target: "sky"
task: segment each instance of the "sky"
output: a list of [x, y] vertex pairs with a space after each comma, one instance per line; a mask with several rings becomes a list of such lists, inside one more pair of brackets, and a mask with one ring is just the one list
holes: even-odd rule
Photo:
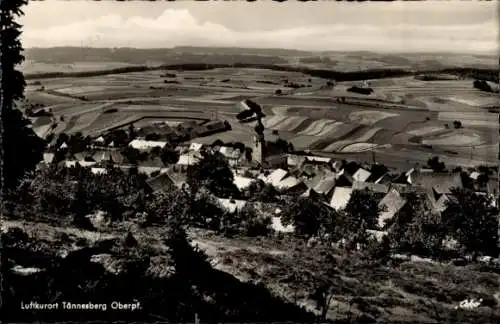
[[25, 15], [18, 20], [23, 26], [22, 42], [25, 48], [64, 46], [160, 48], [179, 46], [222, 46], [264, 48], [281, 48], [318, 51], [329, 50], [350, 51], [403, 52], [445, 52], [481, 54], [486, 53], [498, 53], [499, 35], [498, 31], [499, 1], [437, 1], [377, 3], [355, 3], [324, 1], [302, 3], [291, 1], [280, 3], [262, 0], [250, 3], [243, 1], [209, 1], [205, 2], [183, 1], [170, 2], [164, 1], [151, 2], [135, 1], [126, 2], [106, 1], [70, 1], [48, 0], [42, 2], [33, 0], [23, 8]]

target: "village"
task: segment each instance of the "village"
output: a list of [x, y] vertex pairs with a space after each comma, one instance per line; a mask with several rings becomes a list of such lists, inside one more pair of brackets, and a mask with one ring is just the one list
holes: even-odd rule
[[[380, 239], [386, 232], [386, 223], [407, 207], [407, 196], [412, 193], [424, 197], [425, 205], [429, 212], [440, 213], [446, 209], [453, 189], [470, 189], [481, 195], [489, 196], [497, 207], [498, 185], [497, 172], [492, 168], [485, 166], [474, 168], [447, 170], [445, 165], [436, 157], [428, 161], [427, 165], [416, 165], [408, 170], [392, 170], [378, 163], [361, 163], [294, 151], [287, 142], [280, 139], [273, 141], [266, 140], [262, 123], [259, 117], [255, 129], [253, 147], [247, 147], [242, 143], [227, 143], [217, 140], [209, 146], [199, 143], [194, 139], [187, 142], [172, 142], [172, 133], [165, 130], [168, 126], [159, 124], [136, 128], [131, 124], [121, 129], [108, 132], [94, 138], [84, 137], [80, 134], [67, 135], [62, 133], [49, 144], [39, 168], [55, 163], [68, 168], [77, 167], [89, 168], [93, 174], [105, 174], [110, 166], [127, 170], [134, 168], [148, 177], [147, 182], [153, 192], [167, 192], [174, 187], [181, 189], [187, 188], [187, 169], [203, 160], [206, 152], [222, 155], [230, 167], [233, 174], [233, 183], [240, 193], [226, 197], [215, 197], [223, 209], [233, 214], [256, 201], [246, 193], [251, 185], [257, 183], [271, 186], [282, 196], [314, 197], [331, 209], [337, 211], [344, 209], [348, 203], [353, 192], [357, 190], [369, 190], [377, 199], [381, 212], [378, 217], [378, 228], [371, 230]], [[280, 209], [276, 208], [271, 214], [273, 230], [280, 232], [294, 232], [293, 225], [283, 226], [279, 218]], [[178, 133], [187, 127], [181, 124], [176, 127], [176, 138], [186, 139], [194, 135]], [[232, 127], [226, 122], [218, 122], [223, 127]], [[187, 129], [192, 132], [193, 123]]]

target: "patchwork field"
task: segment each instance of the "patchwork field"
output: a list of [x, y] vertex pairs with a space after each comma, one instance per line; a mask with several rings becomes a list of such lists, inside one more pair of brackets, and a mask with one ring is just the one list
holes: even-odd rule
[[[239, 141], [250, 145], [253, 140], [255, 122], [241, 123], [235, 118], [241, 108], [236, 104], [245, 99], [253, 100], [261, 105], [266, 116], [263, 121], [268, 137], [288, 140], [298, 149], [333, 155], [363, 154], [374, 149], [379, 159], [391, 165], [394, 155], [409, 161], [425, 161], [429, 154], [444, 156], [451, 164], [461, 165], [470, 157], [464, 150], [468, 148], [487, 145], [494, 147], [498, 142], [498, 116], [488, 110], [498, 102], [496, 95], [478, 91], [472, 87], [473, 80], [450, 80], [424, 81], [409, 77], [366, 80], [375, 91], [369, 96], [346, 91], [350, 87], [361, 82], [340, 82], [333, 88], [326, 87], [326, 80], [304, 74], [260, 69], [224, 68], [201, 71], [149, 71], [90, 77], [41, 79], [39, 84], [28, 87], [26, 96], [29, 102], [43, 104], [50, 108], [57, 122], [54, 132], [81, 132], [86, 135], [93, 135], [134, 122], [142, 127], [159, 121], [177, 123], [187, 120], [219, 119], [229, 121], [233, 130], [192, 140], [209, 144], [218, 139], [225, 141]], [[498, 144], [495, 149], [476, 154], [475, 159], [481, 163], [496, 163]], [[41, 134], [50, 133], [50, 121], [38, 122], [36, 131]], [[286, 82], [304, 85], [298, 89], [285, 88]], [[453, 121], [461, 121], [462, 128], [455, 129]], [[337, 97], [345, 97], [346, 101], [339, 104]], [[274, 93], [279, 89], [283, 91], [281, 95]], [[459, 153], [449, 154], [451, 150]]]

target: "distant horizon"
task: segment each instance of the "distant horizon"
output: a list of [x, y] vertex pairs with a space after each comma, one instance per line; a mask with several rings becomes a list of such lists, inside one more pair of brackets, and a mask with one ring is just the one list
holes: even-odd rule
[[231, 46], [225, 46], [183, 45], [168, 47], [141, 47], [119, 46], [66, 46], [63, 45], [59, 46], [36, 46], [23, 48], [25, 50], [46, 49], [46, 50], [62, 48], [72, 48], [76, 49], [80, 48], [103, 49], [123, 49], [146, 50], [173, 50], [179, 48], [204, 48], [208, 49], [212, 48], [219, 49], [231, 49], [254, 50], [266, 50], [273, 51], [271, 50], [293, 51], [311, 53], [323, 53], [327, 52], [338, 53], [360, 53], [364, 52], [376, 54], [392, 54], [396, 55], [405, 54], [415, 55], [422, 54], [433, 54], [458, 55], [481, 56], [495, 57], [500, 54], [496, 52], [480, 52], [476, 53], [470, 52], [435, 51], [387, 51], [365, 50], [307, 50], [292, 48], [268, 47], [253, 47]]
[[[458, 1], [451, 4], [446, 1], [414, 2], [395, 2], [380, 4], [366, 2], [357, 4], [328, 1], [302, 3], [293, 1], [285, 4], [266, 1], [252, 2], [198, 2], [186, 1], [168, 2], [64, 1], [49, 0], [41, 2], [29, 2], [23, 9], [26, 14], [18, 20], [24, 30], [20, 38], [26, 48], [77, 47], [150, 49], [183, 46], [206, 47], [226, 47], [272, 49], [279, 48], [312, 52], [336, 51], [341, 52], [406, 53], [438, 53], [488, 55], [499, 53], [498, 10], [496, 2], [476, 1]], [[53, 16], [58, 19], [46, 19]]]

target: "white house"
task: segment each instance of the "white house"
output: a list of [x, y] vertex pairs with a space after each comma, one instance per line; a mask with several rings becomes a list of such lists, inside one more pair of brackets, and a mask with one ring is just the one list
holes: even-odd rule
[[129, 143], [129, 147], [130, 146], [138, 150], [148, 150], [157, 147], [164, 148], [162, 147], [166, 146], [167, 142], [161, 141], [150, 141], [139, 139], [135, 139]]

